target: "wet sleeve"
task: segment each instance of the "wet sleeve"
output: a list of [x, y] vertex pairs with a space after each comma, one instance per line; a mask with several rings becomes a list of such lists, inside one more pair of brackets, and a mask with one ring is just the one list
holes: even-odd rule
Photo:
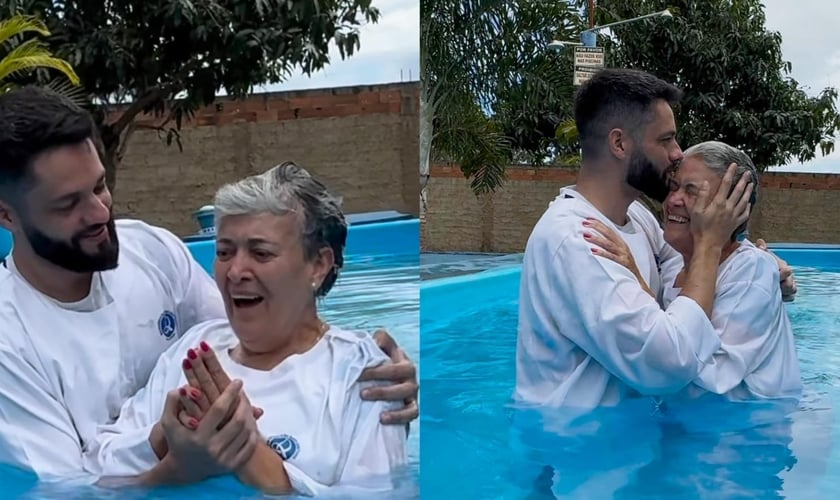
[[[744, 259], [744, 264], [726, 273], [738, 280], [722, 280], [716, 295], [712, 322], [721, 340], [721, 348], [714, 354], [713, 362], [705, 366], [694, 383], [700, 387], [715, 394], [725, 394], [749, 379], [748, 387], [753, 394], [760, 397], [797, 396], [801, 385], [798, 361], [793, 344], [793, 333], [785, 311], [778, 311], [784, 307], [777, 284], [779, 273], [774, 261], [751, 255], [754, 259]], [[759, 376], [753, 374], [760, 365], [762, 369]]]
[[12, 348], [0, 343], [0, 462], [34, 472], [41, 478], [51, 478], [78, 475], [83, 472], [82, 444], [69, 412], [63, 402], [52, 391], [48, 382], [34, 366]]
[[160, 419], [168, 392], [178, 387], [184, 383], [180, 362], [180, 358], [186, 350], [188, 342], [195, 341], [195, 335], [189, 333], [160, 357], [146, 385], [122, 405], [119, 417], [113, 424], [98, 426], [96, 440], [85, 455], [85, 470], [100, 477], [127, 477], [140, 475], [154, 467], [159, 461], [151, 445], [149, 438], [153, 427]]
[[383, 383], [379, 381], [357, 382], [365, 367], [375, 366], [388, 360], [371, 339], [355, 344], [345, 355], [337, 355], [335, 361], [337, 365], [333, 372], [336, 376], [334, 386], [345, 388], [341, 393], [343, 407], [333, 430], [319, 429], [318, 432], [327, 432], [337, 437], [340, 458], [333, 475], [335, 484], [324, 484], [309, 476], [293, 464], [286, 462], [286, 470], [293, 488], [301, 494], [316, 495], [327, 493], [356, 498], [363, 498], [378, 492], [390, 492], [395, 488], [394, 473], [406, 462], [406, 446], [407, 438], [404, 425], [384, 425], [380, 423], [381, 412], [401, 408], [402, 402], [366, 401], [361, 399], [361, 391], [365, 388]]
[[[406, 461], [406, 434], [404, 426], [394, 425], [384, 425], [380, 423], [380, 414], [388, 408], [380, 402], [364, 401], [357, 395], [345, 414], [346, 419], [342, 424], [353, 430], [343, 438], [346, 449], [345, 458], [338, 474], [338, 483], [331, 485], [320, 483], [289, 462], [284, 464], [291, 483], [296, 492], [306, 495], [320, 495], [328, 492], [355, 497], [359, 495], [390, 491], [394, 489], [394, 474]], [[358, 386], [351, 389], [357, 393], [362, 389]]]

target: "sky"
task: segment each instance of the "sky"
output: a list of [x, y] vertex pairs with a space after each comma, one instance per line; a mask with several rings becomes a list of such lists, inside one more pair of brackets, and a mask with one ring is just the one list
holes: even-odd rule
[[[343, 62], [335, 49], [331, 51], [333, 62], [324, 70], [309, 77], [298, 75], [282, 84], [263, 87], [256, 91], [275, 91], [414, 81], [419, 79], [419, 0], [372, 0], [381, 11], [379, 23], [366, 26], [361, 29], [361, 45], [357, 54]], [[827, 86], [840, 86], [840, 12], [834, 0], [764, 0], [767, 29], [781, 32], [783, 57], [793, 65], [791, 75], [809, 95], [816, 95]], [[776, 169], [799, 172], [829, 172], [840, 173], [840, 138], [838, 138], [837, 150], [825, 158], [818, 155], [816, 159], [805, 164], [795, 162]]]
[[331, 62], [325, 69], [309, 77], [299, 74], [280, 85], [271, 85], [255, 89], [256, 92], [294, 90], [414, 81], [419, 81], [419, 0], [372, 0], [372, 5], [380, 9], [380, 17], [377, 23], [360, 27], [360, 46], [357, 52], [347, 60], [342, 60], [336, 47], [332, 44], [330, 49]]
[[[766, 27], [770, 30], [777, 31], [782, 34], [782, 53], [785, 60], [791, 62], [792, 68], [791, 75], [809, 95], [816, 95], [827, 86], [840, 87], [840, 13], [834, 0], [765, 0]], [[835, 151], [827, 157], [820, 157], [819, 152], [816, 159], [805, 164], [793, 163], [778, 169], [795, 172], [823, 172], [840, 173], [840, 138], [838, 138]]]

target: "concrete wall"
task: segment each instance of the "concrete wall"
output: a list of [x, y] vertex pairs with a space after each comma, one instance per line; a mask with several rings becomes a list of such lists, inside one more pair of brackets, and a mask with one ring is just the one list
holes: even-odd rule
[[[523, 251], [533, 226], [562, 186], [573, 184], [575, 180], [575, 171], [556, 169], [536, 169], [525, 167], [510, 167], [507, 172], [507, 180], [495, 193], [480, 197], [475, 196], [457, 166], [438, 166], [432, 168], [428, 188], [427, 209], [421, 231], [421, 246], [424, 251], [484, 252], [514, 253]], [[840, 243], [840, 175], [816, 174], [765, 173], [761, 179], [761, 189], [757, 208], [751, 217], [750, 239], [763, 238], [769, 242]]]
[[[195, 233], [198, 227], [191, 217], [192, 212], [212, 201], [215, 190], [223, 184], [267, 169], [285, 160], [295, 161], [326, 183], [329, 188], [344, 197], [345, 212], [396, 210], [417, 215], [419, 211], [419, 152], [418, 148], [419, 82], [260, 94], [241, 101], [221, 99], [214, 105], [197, 113], [194, 119], [182, 127], [183, 153], [176, 145], [166, 146], [154, 130], [138, 130], [133, 135], [117, 174], [115, 192], [115, 213], [121, 216], [136, 217], [167, 228], [182, 236]], [[156, 123], [151, 117], [140, 117], [139, 123]]]

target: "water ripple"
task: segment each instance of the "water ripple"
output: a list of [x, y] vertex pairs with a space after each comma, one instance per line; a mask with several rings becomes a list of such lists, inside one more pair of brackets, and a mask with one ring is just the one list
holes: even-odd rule
[[[509, 406], [514, 384], [517, 310], [515, 299], [474, 303], [466, 296], [456, 318], [445, 318], [423, 310], [423, 428], [422, 454], [433, 458], [423, 463], [422, 491], [431, 498], [693, 498], [833, 498], [840, 489], [840, 449], [836, 445], [840, 429], [834, 412], [840, 397], [840, 271], [794, 266], [799, 288], [796, 301], [785, 305], [793, 325], [805, 390], [798, 408], [791, 412], [748, 405], [717, 404], [710, 400], [677, 413], [652, 416], [649, 400], [630, 404], [586, 418], [571, 419], [559, 414], [541, 420]], [[476, 258], [469, 264], [455, 264], [444, 259], [425, 261], [422, 271], [428, 276], [493, 267], [494, 258]], [[558, 435], [559, 422], [573, 423], [572, 430]]]

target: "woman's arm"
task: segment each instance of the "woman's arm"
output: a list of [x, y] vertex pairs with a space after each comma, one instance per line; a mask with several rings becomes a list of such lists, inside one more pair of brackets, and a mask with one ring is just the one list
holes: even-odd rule
[[[346, 422], [351, 433], [344, 433], [345, 445], [348, 450], [345, 461], [341, 469], [339, 484], [347, 488], [357, 489], [361, 491], [387, 491], [393, 488], [392, 474], [407, 462], [407, 436], [404, 430], [397, 426], [382, 424], [379, 417], [380, 413], [389, 409], [390, 403], [363, 401], [356, 398], [349, 405], [348, 419], [353, 418], [355, 423]], [[370, 384], [358, 384], [363, 386], [370, 387]]]
[[584, 238], [593, 245], [592, 250], [593, 254], [607, 258], [629, 269], [634, 275], [645, 292], [655, 299], [657, 298], [656, 294], [652, 291], [646, 281], [641, 275], [631, 251], [625, 241], [612, 230], [601, 222], [595, 219], [587, 219], [583, 225], [595, 231], [590, 231], [584, 232]]
[[292, 493], [294, 490], [285, 468], [285, 462], [265, 441], [261, 441], [258, 445], [250, 460], [237, 472], [237, 476], [243, 483], [256, 488], [269, 495], [279, 495]]
[[778, 286], [778, 270], [775, 262], [768, 256], [753, 252], [735, 256], [739, 261], [736, 268], [734, 263], [722, 280], [715, 302], [712, 322], [721, 339], [721, 348], [713, 355], [713, 363], [704, 366], [694, 384], [712, 393], [724, 395], [745, 382], [753, 395], [764, 398], [798, 397], [801, 386], [800, 374], [791, 327], [782, 303]]

